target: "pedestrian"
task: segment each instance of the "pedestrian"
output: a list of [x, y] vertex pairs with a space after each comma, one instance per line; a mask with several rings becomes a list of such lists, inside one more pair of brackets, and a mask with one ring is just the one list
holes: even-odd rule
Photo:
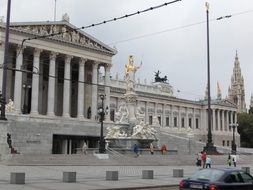
[[167, 150], [167, 148], [165, 144], [163, 144], [161, 148], [161, 151], [162, 155], [165, 155]]
[[236, 155], [231, 155], [233, 165], [234, 165], [235, 168], [237, 164], [237, 162], [236, 164], [237, 160]]
[[82, 149], [83, 154], [85, 154], [86, 156], [87, 152], [87, 145], [85, 141], [84, 141]]
[[211, 168], [212, 161], [210, 157], [208, 156], [207, 155], [206, 162], [206, 168]]
[[133, 150], [136, 155], [137, 158], [139, 155], [139, 148], [137, 144], [134, 144]]
[[155, 154], [154, 153], [154, 147], [152, 143], [150, 143], [150, 148], [149, 146], [151, 155]]
[[205, 168], [206, 162], [206, 153], [207, 152], [203, 151], [201, 153], [201, 159], [203, 164], [203, 168]]
[[231, 155], [229, 153], [227, 161], [228, 166], [231, 166]]
[[201, 167], [201, 153], [198, 153], [196, 159], [196, 165], [197, 167]]

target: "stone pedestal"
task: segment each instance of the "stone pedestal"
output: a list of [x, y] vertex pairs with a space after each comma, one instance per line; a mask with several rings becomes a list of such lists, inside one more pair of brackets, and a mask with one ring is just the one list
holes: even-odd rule
[[76, 182], [76, 172], [63, 172], [63, 182], [71, 183]]
[[184, 177], [184, 173], [183, 169], [173, 169], [173, 177]]
[[106, 180], [113, 181], [117, 181], [118, 179], [118, 171], [106, 171]]
[[142, 170], [142, 179], [154, 179], [154, 171], [152, 170]]
[[250, 167], [242, 167], [241, 169], [247, 173], [250, 174]]
[[10, 178], [10, 184], [25, 184], [25, 173], [11, 173]]

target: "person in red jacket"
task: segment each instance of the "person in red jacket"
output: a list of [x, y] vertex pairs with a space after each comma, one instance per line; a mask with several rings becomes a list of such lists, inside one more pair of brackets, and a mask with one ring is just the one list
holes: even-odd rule
[[202, 151], [201, 155], [201, 159], [203, 164], [203, 168], [205, 168], [206, 162], [206, 152], [204, 151]]
[[164, 156], [166, 154], [167, 150], [167, 148], [165, 144], [163, 144], [161, 148], [161, 152]]

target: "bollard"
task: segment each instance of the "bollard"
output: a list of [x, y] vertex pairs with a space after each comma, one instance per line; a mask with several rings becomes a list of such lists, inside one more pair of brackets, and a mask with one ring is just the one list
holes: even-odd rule
[[25, 173], [11, 173], [10, 178], [10, 184], [25, 184]]
[[184, 173], [183, 169], [173, 169], [173, 177], [184, 177]]
[[106, 180], [113, 181], [117, 181], [118, 179], [118, 171], [106, 171]]
[[250, 174], [250, 167], [243, 167], [240, 169], [246, 172], [246, 173]]
[[76, 172], [63, 172], [63, 182], [71, 183], [76, 182]]
[[154, 179], [154, 171], [152, 170], [142, 170], [142, 179]]

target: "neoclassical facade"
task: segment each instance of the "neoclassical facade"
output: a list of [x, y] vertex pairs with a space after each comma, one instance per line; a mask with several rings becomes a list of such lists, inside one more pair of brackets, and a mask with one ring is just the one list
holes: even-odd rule
[[[111, 78], [112, 56], [116, 54], [115, 50], [70, 24], [67, 20], [52, 22], [39, 22], [11, 23], [10, 34], [9, 56], [8, 61], [6, 99], [14, 102], [14, 110], [7, 112], [7, 121], [0, 121], [0, 144], [1, 154], [7, 153], [10, 149], [6, 146], [7, 134], [11, 135], [11, 148], [20, 153], [49, 153], [69, 154], [76, 153], [77, 149], [81, 147], [85, 140], [89, 148], [97, 148], [100, 132], [100, 124], [98, 120], [98, 108], [102, 105], [98, 94], [102, 93], [106, 95], [104, 103], [107, 112], [105, 123], [105, 127], [113, 125], [115, 113], [122, 102], [122, 98], [126, 90], [126, 82], [117, 78]], [[196, 101], [181, 99], [174, 96], [172, 87], [166, 83], [142, 84], [138, 81], [136, 85], [137, 99], [137, 105], [145, 113], [145, 122], [151, 125], [157, 120], [159, 122], [161, 131], [180, 136], [184, 136], [191, 132], [196, 140], [206, 142], [207, 130], [207, 104], [206, 100]], [[214, 143], [223, 146], [231, 146], [232, 132], [228, 124], [237, 122], [237, 110], [236, 105], [226, 100], [217, 99], [212, 101], [212, 127]], [[0, 29], [0, 62], [3, 64], [5, 27], [1, 22]], [[0, 67], [0, 88], [2, 88], [3, 67]], [[40, 38], [53, 33], [60, 33], [57, 35]], [[27, 40], [22, 44], [23, 40], [34, 37], [38, 39]], [[236, 132], [237, 144], [239, 144], [239, 136]]]

